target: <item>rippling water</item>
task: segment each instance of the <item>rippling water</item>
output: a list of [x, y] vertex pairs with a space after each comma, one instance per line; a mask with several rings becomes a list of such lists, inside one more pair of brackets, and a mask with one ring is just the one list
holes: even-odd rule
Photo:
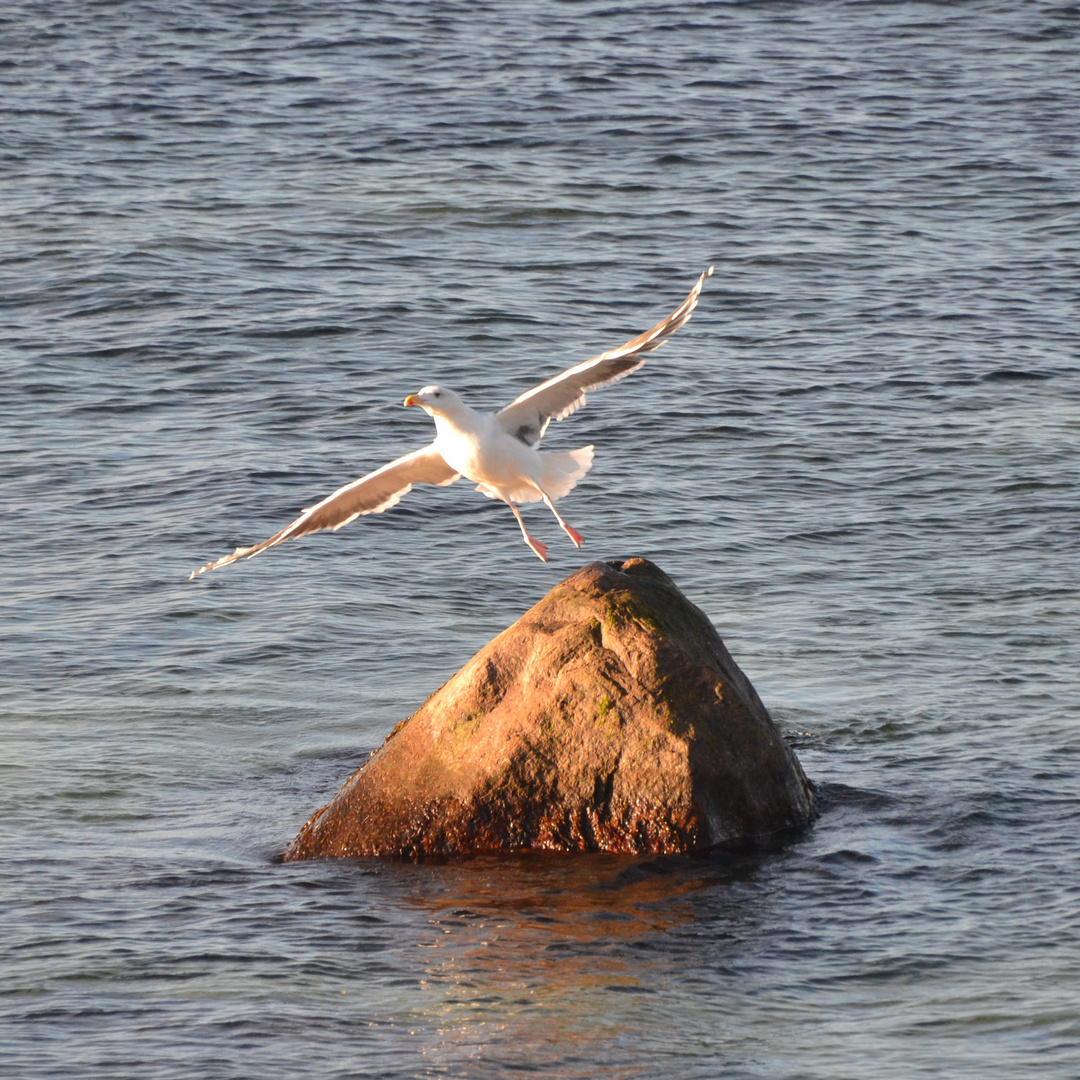
[[[1080, 1036], [1080, 873], [1078, 757], [1080, 294], [1078, 6], [1054, 3], [362, 3], [173, 2], [56, 4], [10, 1], [0, 10], [1, 532], [4, 550], [0, 750], [0, 1071], [15, 1078], [578, 1077], [1076, 1077]], [[553, 555], [545, 567], [524, 548], [510, 513], [464, 486], [415, 492], [395, 510], [188, 583], [198, 564], [267, 535], [340, 484], [431, 438], [429, 423], [399, 402], [434, 379], [495, 407], [549, 374], [624, 340], [669, 312], [710, 262], [717, 265], [694, 320], [639, 372], [548, 435], [549, 448], [597, 445], [596, 467], [562, 506], [594, 557], [650, 556], [709, 614], [820, 785], [822, 816], [811, 831], [779, 849], [696, 860], [526, 857], [435, 865], [274, 862], [292, 835], [385, 733], [487, 641], [583, 561], [541, 509], [525, 511]]]

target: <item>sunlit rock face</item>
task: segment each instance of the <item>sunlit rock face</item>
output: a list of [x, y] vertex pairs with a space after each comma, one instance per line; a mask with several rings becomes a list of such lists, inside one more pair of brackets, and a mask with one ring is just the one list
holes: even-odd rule
[[739, 839], [765, 836], [808, 823], [814, 815], [812, 788], [793, 753], [703, 612], [690, 603], [663, 572], [645, 559], [592, 563], [571, 576], [484, 648], [387, 738], [383, 745], [307, 823], [285, 853], [286, 860], [350, 856], [416, 857], [533, 849], [627, 853], [688, 853]]

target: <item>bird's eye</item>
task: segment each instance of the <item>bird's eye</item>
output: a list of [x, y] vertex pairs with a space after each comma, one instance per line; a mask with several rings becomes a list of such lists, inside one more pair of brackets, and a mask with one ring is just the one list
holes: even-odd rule
[[442, 396], [440, 391], [436, 391], [434, 395], [437, 398]]

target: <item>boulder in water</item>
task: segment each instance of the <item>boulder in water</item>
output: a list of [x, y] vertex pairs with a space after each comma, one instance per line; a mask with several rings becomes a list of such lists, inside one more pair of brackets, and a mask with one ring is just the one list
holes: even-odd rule
[[768, 835], [808, 823], [814, 815], [813, 791], [796, 758], [706, 616], [651, 562], [635, 558], [590, 564], [571, 576], [483, 649], [393, 732], [328, 805], [311, 817], [285, 853], [286, 860], [336, 856], [437, 856], [535, 849], [629, 853], [683, 853], [703, 850], [727, 841]]

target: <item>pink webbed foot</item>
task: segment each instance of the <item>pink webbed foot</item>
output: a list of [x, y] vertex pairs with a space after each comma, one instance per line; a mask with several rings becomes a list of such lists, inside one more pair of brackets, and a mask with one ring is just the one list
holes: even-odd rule
[[583, 542], [583, 537], [571, 526], [563, 522], [563, 527], [567, 534], [578, 549], [582, 547]]
[[541, 542], [535, 539], [528, 533], [520, 513], [512, 501], [508, 498], [503, 497], [503, 501], [505, 501], [513, 513], [519, 525], [523, 537], [526, 543], [543, 562], [547, 563], [547, 547]]
[[547, 546], [541, 542], [530, 536], [526, 536], [526, 543], [537, 555], [543, 562], [547, 563]]

